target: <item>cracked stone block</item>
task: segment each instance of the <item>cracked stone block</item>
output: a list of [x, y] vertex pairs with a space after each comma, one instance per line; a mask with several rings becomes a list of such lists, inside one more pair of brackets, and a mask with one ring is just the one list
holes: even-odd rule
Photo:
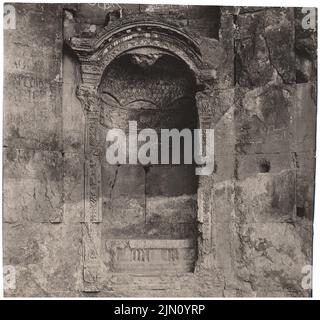
[[235, 83], [235, 76], [236, 68], [234, 62], [235, 58], [234, 45], [234, 20], [233, 15], [229, 14], [224, 14], [225, 8], [221, 8], [220, 26], [219, 35], [219, 40], [221, 43], [224, 54], [219, 60], [221, 61], [220, 65], [217, 69], [217, 77], [218, 81], [215, 82], [215, 87], [224, 89], [233, 87]]
[[239, 270], [238, 276], [242, 279], [247, 279], [252, 289], [259, 292], [259, 290], [278, 291], [291, 292], [291, 295], [310, 296], [310, 290], [303, 289], [302, 280], [305, 275], [302, 270], [305, 266], [311, 264], [311, 256], [312, 226], [309, 224], [269, 223], [255, 223], [251, 224], [243, 225], [242, 229], [239, 234], [240, 248], [244, 253], [237, 263], [242, 266]]
[[[235, 205], [234, 198], [234, 183], [232, 180], [228, 180], [218, 183], [214, 183], [212, 190], [212, 194], [211, 203], [212, 206], [211, 211], [213, 216], [213, 220], [222, 223], [227, 223], [231, 221], [233, 217], [234, 213], [233, 213]], [[218, 233], [218, 237], [220, 236]]]
[[235, 64], [235, 82], [241, 86], [248, 87], [263, 85], [272, 80], [274, 76], [274, 70], [270, 62], [269, 52], [264, 35], [264, 26], [265, 12], [260, 12], [238, 15], [236, 19], [236, 24], [238, 36], [235, 39]]
[[296, 87], [294, 99], [295, 103], [294, 102], [293, 108], [290, 108], [290, 124], [292, 135], [291, 140], [290, 138], [291, 150], [294, 152], [315, 152], [316, 116], [316, 90], [315, 85], [310, 83], [311, 84], [297, 84]]
[[295, 61], [294, 40], [295, 42], [294, 21], [294, 8], [277, 8], [271, 9], [267, 8], [265, 12], [265, 38], [267, 47], [268, 47], [270, 63], [284, 83], [295, 83], [296, 78]]
[[285, 170], [294, 170], [296, 167], [295, 161], [296, 162], [294, 154], [290, 153], [281, 153], [277, 154], [269, 153], [265, 153], [263, 154], [257, 154], [237, 155], [235, 162], [235, 178], [241, 181], [247, 178], [256, 177], [260, 174], [276, 174], [280, 173]]
[[235, 108], [232, 107], [225, 112], [225, 113], [214, 126], [214, 152], [216, 156], [221, 156], [232, 155], [234, 154], [235, 136], [234, 112]]
[[293, 83], [295, 79], [294, 34], [294, 24], [293, 10], [289, 8], [284, 8], [280, 9], [266, 9], [262, 11], [242, 13], [237, 16], [236, 23], [238, 35], [235, 40], [236, 52], [236, 83], [244, 87], [254, 87], [264, 85], [278, 78], [281, 82], [288, 83]]
[[237, 284], [236, 279], [234, 267], [235, 261], [234, 243], [234, 239], [235, 235], [233, 224], [229, 222], [222, 222], [218, 221], [216, 227], [215, 243], [216, 259], [218, 268], [222, 271], [224, 278], [225, 283], [225, 287], [231, 296], [236, 296], [236, 289], [240, 288]]
[[80, 284], [82, 272], [80, 262], [81, 239], [80, 224], [42, 224], [40, 229], [39, 223], [29, 222], [15, 225], [6, 224], [3, 235], [4, 239], [4, 265], [10, 265], [14, 267], [16, 271], [16, 289], [5, 291], [5, 296], [39, 296], [74, 296], [76, 291], [80, 289]]
[[63, 74], [64, 74], [62, 103], [63, 103], [62, 113], [63, 119], [63, 150], [66, 152], [84, 152], [85, 126], [85, 115], [80, 101], [76, 95], [77, 85], [80, 79], [80, 68], [79, 64], [70, 53], [66, 52], [64, 55], [63, 66]]
[[215, 155], [214, 162], [214, 170], [212, 174], [213, 179], [214, 183], [218, 185], [223, 185], [223, 183], [227, 183], [233, 180], [234, 179], [235, 171], [235, 160], [232, 155], [231, 159], [231, 154], [229, 155]]
[[[98, 26], [104, 26], [109, 23], [115, 22], [119, 19], [121, 10], [122, 17], [135, 14], [141, 12], [141, 5], [135, 4], [129, 4], [107, 3], [97, 3], [93, 4], [88, 3], [80, 4], [74, 4], [68, 8], [76, 11], [75, 19], [79, 26], [86, 24], [94, 24]], [[105, 16], [109, 14], [110, 15], [108, 18]]]
[[[298, 7], [294, 8], [295, 20], [295, 44], [296, 66], [296, 83], [304, 83], [316, 81], [317, 77], [317, 32], [316, 27], [317, 8], [306, 8]], [[303, 27], [303, 22], [305, 22], [310, 17], [310, 23], [307, 28]]]
[[[5, 200], [4, 221], [10, 223], [22, 223], [23, 221], [44, 222], [61, 222], [63, 212], [61, 198], [58, 192], [61, 192], [57, 186], [51, 184], [47, 185], [47, 184], [35, 179], [25, 179], [21, 181], [14, 179], [7, 179], [5, 190]], [[17, 194], [19, 194], [18, 200], [17, 198]]]
[[84, 154], [64, 153], [63, 172], [63, 182], [64, 204], [64, 213], [65, 211], [64, 220], [67, 223], [80, 223], [84, 218], [84, 179], [85, 179], [83, 170], [84, 166]]
[[[232, 112], [234, 105], [234, 89], [209, 89], [201, 92], [197, 92], [196, 96], [197, 104], [197, 110], [200, 118], [209, 119], [212, 121], [212, 125], [217, 126], [220, 121], [223, 123], [220, 126], [228, 125], [232, 119], [233, 115]], [[215, 128], [216, 130], [219, 128]]]
[[313, 220], [314, 212], [314, 201], [315, 179], [315, 174], [314, 170], [315, 166], [315, 154], [312, 152], [297, 152], [295, 158], [296, 162], [297, 174], [297, 187], [296, 192], [297, 210], [296, 214], [298, 219], [303, 219], [307, 218], [311, 221]]
[[295, 214], [295, 207], [296, 201], [295, 197], [296, 187], [296, 174], [294, 170], [287, 169], [289, 170], [283, 170], [278, 173], [260, 173], [257, 175], [242, 180], [236, 183], [235, 190], [235, 210], [237, 219], [242, 222], [278, 222], [293, 221]]
[[[14, 4], [16, 19], [16, 29], [4, 33], [4, 40], [6, 49], [4, 53], [4, 61], [6, 68], [5, 72], [11, 74], [29, 75], [37, 78], [38, 82], [42, 81], [52, 82], [61, 81], [62, 34], [61, 13], [60, 6], [49, 4], [21, 4]], [[33, 88], [35, 92], [37, 87], [31, 85], [37, 82], [30, 80], [26, 82], [26, 87]]]
[[54, 152], [41, 152], [29, 150], [30, 151], [7, 148], [4, 154], [4, 175], [5, 179], [4, 186], [4, 221], [12, 223], [24, 223], [24, 221], [43, 222], [61, 222], [63, 213], [63, 189], [62, 172], [60, 169], [62, 166], [62, 158], [60, 153]]
[[[62, 113], [61, 92], [62, 32], [60, 19], [61, 10], [54, 5], [41, 4], [15, 4], [16, 20], [16, 29], [5, 33], [5, 62], [6, 68], [5, 72], [4, 99], [4, 145], [14, 146], [18, 148], [33, 148], [45, 150], [61, 150]], [[42, 11], [40, 15], [38, 10]]]
[[[215, 39], [204, 37], [200, 39], [200, 45], [202, 52], [205, 69], [203, 71], [202, 78], [204, 82], [209, 87], [219, 88], [223, 89], [232, 88], [234, 82], [233, 77], [234, 70], [233, 69], [233, 51], [229, 49], [230, 44], [225, 41], [227, 43], [224, 43]], [[212, 52], [215, 52], [215, 55], [212, 55]]]
[[240, 154], [255, 153], [259, 154], [268, 153], [277, 153], [290, 152], [291, 132], [291, 113], [294, 108], [295, 94], [295, 88], [291, 86], [274, 85], [270, 86], [259, 87], [248, 91], [238, 91], [236, 96], [237, 98], [236, 102], [237, 106], [235, 112], [236, 152]]
[[54, 151], [61, 150], [62, 135], [61, 134], [62, 129], [61, 100], [61, 84], [53, 82], [53, 83], [40, 79], [33, 75], [12, 73], [5, 74], [4, 99], [4, 145], [19, 148], [31, 148], [43, 150], [52, 150]]

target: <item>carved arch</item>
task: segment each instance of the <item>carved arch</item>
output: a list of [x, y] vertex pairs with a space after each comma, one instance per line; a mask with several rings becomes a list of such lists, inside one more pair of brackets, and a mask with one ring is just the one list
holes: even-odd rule
[[89, 86], [96, 88], [98, 87], [104, 71], [109, 64], [120, 55], [139, 48], [154, 48], [160, 50], [165, 53], [172, 55], [179, 59], [184, 61], [194, 73], [198, 80], [202, 66], [201, 53], [198, 44], [194, 38], [179, 28], [169, 23], [147, 17], [142, 18], [137, 19], [123, 19], [118, 23], [106, 28], [94, 38], [72, 38], [70, 42], [70, 46], [77, 55], [81, 63], [83, 84]]

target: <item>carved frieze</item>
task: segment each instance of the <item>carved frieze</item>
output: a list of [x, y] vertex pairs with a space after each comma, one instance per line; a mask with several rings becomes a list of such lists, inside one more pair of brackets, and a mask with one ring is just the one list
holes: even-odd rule
[[169, 272], [190, 272], [193, 270], [196, 253], [196, 247], [193, 240], [154, 240], [150, 239], [144, 240], [106, 240], [106, 249], [108, 252], [110, 257], [114, 258], [106, 262], [111, 264], [110, 269], [116, 272], [135, 272], [151, 274], [152, 273], [158, 273], [162, 271]]
[[122, 19], [117, 23], [107, 27], [95, 38], [71, 38], [70, 45], [78, 56], [81, 63], [81, 67], [83, 83], [95, 87], [99, 85], [104, 70], [114, 59], [123, 53], [134, 49], [146, 47], [153, 47], [173, 55], [182, 59], [196, 74], [201, 68], [201, 53], [195, 40], [191, 36], [175, 26], [162, 21], [139, 16], [141, 17], [132, 17], [128, 19]]

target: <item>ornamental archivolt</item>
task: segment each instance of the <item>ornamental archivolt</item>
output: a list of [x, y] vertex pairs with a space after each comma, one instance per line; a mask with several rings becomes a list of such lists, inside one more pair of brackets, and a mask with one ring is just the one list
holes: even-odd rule
[[195, 74], [196, 79], [202, 67], [200, 50], [197, 43], [191, 36], [175, 26], [162, 21], [156, 21], [148, 17], [140, 18], [138, 19], [131, 18], [129, 19], [122, 19], [119, 22], [107, 27], [94, 38], [71, 38], [69, 45], [78, 56], [81, 66], [83, 84], [97, 88], [100, 82], [104, 71], [109, 64], [120, 55], [130, 52], [139, 48], [154, 48], [157, 52], [172, 55], [184, 61]]

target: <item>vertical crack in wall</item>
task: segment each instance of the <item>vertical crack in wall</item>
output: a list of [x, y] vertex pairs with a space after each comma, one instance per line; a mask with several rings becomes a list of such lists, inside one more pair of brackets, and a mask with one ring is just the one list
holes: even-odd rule
[[[233, 14], [233, 19], [234, 37], [233, 41], [234, 65], [234, 70], [233, 77], [234, 77], [233, 82], [235, 87], [238, 83], [238, 65], [241, 65], [241, 60], [237, 51], [237, 48], [239, 44], [240, 40], [240, 36], [238, 30], [238, 16], [237, 14]], [[241, 70], [241, 66], [239, 66], [240, 71]]]
[[271, 50], [266, 36], [265, 34], [262, 35], [261, 33], [261, 35], [264, 40], [268, 54], [269, 62], [272, 67], [276, 72], [277, 74], [281, 79], [283, 83], [287, 83], [286, 82], [283, 77], [283, 76], [273, 62]]
[[111, 204], [113, 193], [113, 191], [116, 183], [119, 167], [120, 169], [120, 165], [117, 165], [115, 170], [113, 179], [111, 183], [109, 195], [110, 203]]

